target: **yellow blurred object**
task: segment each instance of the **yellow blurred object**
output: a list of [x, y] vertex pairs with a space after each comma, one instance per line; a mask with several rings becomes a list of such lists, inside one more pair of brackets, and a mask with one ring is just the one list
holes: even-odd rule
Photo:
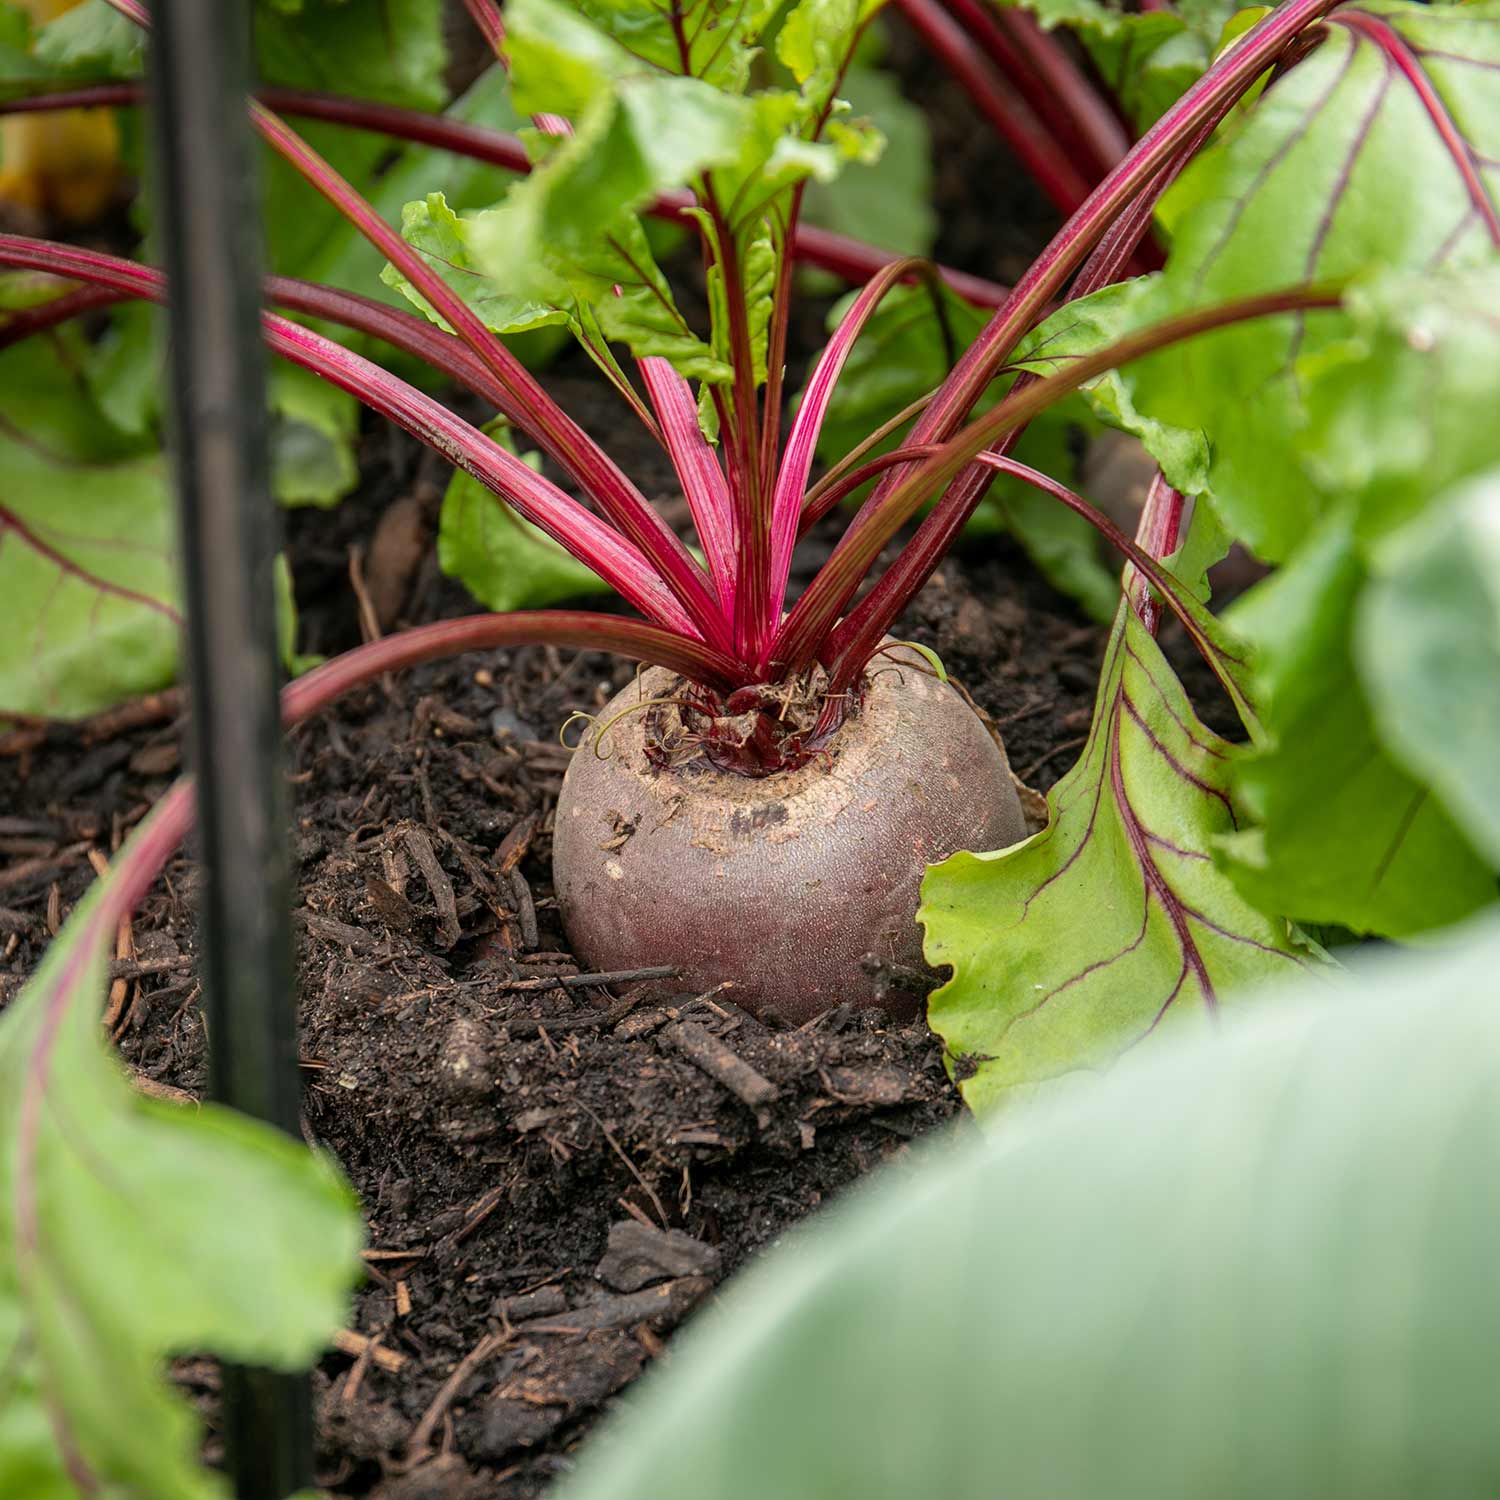
[[[119, 129], [112, 110], [91, 109], [13, 116], [0, 121], [0, 204], [54, 223], [77, 225], [96, 219], [107, 208], [122, 178]], [[80, 0], [17, 0], [36, 25], [44, 24], [74, 7]]]

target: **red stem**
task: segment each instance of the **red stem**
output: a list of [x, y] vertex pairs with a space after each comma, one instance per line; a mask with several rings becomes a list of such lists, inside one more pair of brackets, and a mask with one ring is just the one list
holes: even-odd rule
[[0, 349], [8, 348], [29, 337], [70, 319], [122, 300], [120, 295], [108, 289], [82, 286], [35, 306], [21, 309], [7, 315], [0, 324]]
[[1077, 165], [1095, 183], [1125, 155], [1131, 141], [1112, 110], [1085, 75], [1051, 35], [1028, 12], [1012, 7], [996, 10], [982, 0], [942, 0], [947, 8], [999, 70], [1014, 83]]
[[251, 122], [277, 153], [361, 232], [407, 279], [512, 394], [512, 399], [527, 412], [527, 425], [543, 448], [568, 470], [625, 537], [644, 555], [706, 639], [728, 645], [708, 580], [681, 541], [610, 457], [569, 417], [441, 276], [313, 149], [259, 102], [250, 102]]
[[1087, 198], [1090, 182], [1061, 149], [1023, 98], [976, 48], [959, 24], [933, 0], [897, 0], [898, 8], [1034, 178], [1050, 200], [1064, 214], [1073, 214]]
[[[1137, 529], [1137, 540], [1147, 556], [1153, 559], [1163, 559], [1177, 548], [1184, 507], [1183, 496], [1169, 484], [1159, 468], [1153, 477]], [[1127, 589], [1133, 606], [1144, 627], [1154, 636], [1158, 633], [1161, 620], [1161, 600], [1145, 584], [1157, 582], [1150, 569], [1138, 566], [1138, 572], [1145, 577], [1133, 576], [1128, 580]], [[1162, 597], [1168, 597], [1169, 591], [1163, 590]]]
[[[881, 638], [918, 593], [969, 520], [989, 487], [989, 477], [977, 467], [957, 478], [918, 527], [915, 535], [868, 594], [833, 631], [827, 650], [835, 658], [848, 649], [853, 654]], [[1131, 255], [1150, 226], [1156, 203], [1210, 136], [1232, 104], [1225, 102], [1198, 130], [1116, 220], [1092, 250], [1068, 290], [1067, 302], [1086, 296], [1122, 277], [1130, 263]], [[995, 454], [1009, 453], [1025, 429], [1017, 427], [995, 446]], [[1011, 388], [1012, 393], [1022, 390], [1037, 377], [1023, 372]]]
[[808, 493], [800, 515], [798, 533], [799, 537], [826, 515], [841, 501], [871, 479], [895, 466], [928, 457], [940, 451], [939, 447], [903, 447], [875, 457], [839, 476], [831, 483], [820, 485]]
[[[248, 100], [251, 123], [264, 140], [387, 258], [513, 394], [514, 399], [530, 409], [529, 424], [544, 448], [565, 465], [611, 520], [649, 562], [704, 637], [723, 645], [723, 628], [707, 578], [678, 537], [606, 454], [561, 410], [467, 304], [326, 160], [258, 100]], [[111, 4], [148, 32], [151, 19], [139, 0], [108, 0]]]

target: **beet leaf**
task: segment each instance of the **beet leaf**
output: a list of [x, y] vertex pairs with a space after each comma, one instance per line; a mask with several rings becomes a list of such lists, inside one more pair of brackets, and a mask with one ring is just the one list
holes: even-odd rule
[[[1243, 815], [1231, 790], [1232, 747], [1201, 724], [1168, 663], [1128, 602], [1122, 603], [1107, 653], [1090, 736], [1076, 766], [1049, 794], [1047, 829], [1020, 845], [992, 854], [961, 853], [928, 872], [921, 910], [930, 962], [953, 965], [954, 975], [929, 1001], [929, 1021], [944, 1039], [971, 1108], [986, 1114], [1027, 1088], [1082, 1070], [1097, 1071], [1156, 1033], [1203, 1027], [1249, 987], [1319, 966], [1312, 948], [1283, 922], [1250, 907], [1214, 862], [1216, 840], [1237, 828]], [[1221, 661], [1238, 677], [1242, 650], [1196, 611]]]
[[[182, 621], [174, 557], [175, 542], [163, 460], [155, 449], [116, 431], [81, 387], [71, 357], [80, 347], [77, 339], [54, 334], [53, 340], [32, 339], [0, 353], [0, 467], [6, 478], [0, 498], [0, 590], [9, 641], [0, 658], [0, 711], [60, 717], [80, 716], [170, 683], [175, 676]], [[66, 511], [58, 507], [59, 494], [67, 494]]]
[[1495, 757], [1500, 741], [1500, 471], [1492, 469], [1383, 542], [1373, 558], [1374, 578], [1361, 599], [1355, 631], [1355, 654], [1377, 726], [1392, 755], [1430, 786], [1492, 865], [1500, 868], [1500, 797], [1496, 793]]
[[[1344, 279], [1371, 268], [1424, 273], [1493, 260], [1500, 239], [1500, 6], [1489, 0], [1468, 7], [1435, 7], [1391, 2], [1337, 11], [1318, 50], [1273, 84], [1182, 177], [1161, 208], [1173, 234], [1173, 250], [1156, 296], [1141, 310], [1144, 318], [1296, 282]], [[1162, 421], [1207, 431], [1213, 444], [1209, 483], [1218, 512], [1235, 534], [1268, 562], [1286, 559], [1318, 515], [1321, 502], [1305, 486], [1295, 450], [1306, 421], [1301, 392], [1308, 371], [1347, 331], [1337, 319], [1293, 316], [1223, 332], [1143, 363], [1128, 379], [1137, 407]], [[1354, 24], [1363, 19], [1381, 28], [1376, 36]], [[1170, 455], [1158, 454], [1176, 483]]]

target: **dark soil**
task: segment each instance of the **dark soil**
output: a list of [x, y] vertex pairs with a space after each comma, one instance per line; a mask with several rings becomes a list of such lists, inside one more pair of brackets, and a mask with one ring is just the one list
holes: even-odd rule
[[[550, 880], [550, 821], [567, 756], [556, 735], [572, 710], [599, 708], [630, 673], [611, 658], [534, 648], [434, 665], [361, 691], [291, 736], [306, 1137], [335, 1154], [359, 1192], [369, 1222], [368, 1282], [356, 1300], [345, 1345], [317, 1371], [319, 1481], [331, 1492], [404, 1500], [539, 1495], [611, 1399], [660, 1353], [663, 1337], [744, 1262], [833, 1195], [959, 1112], [938, 1045], [925, 1027], [839, 1010], [797, 1031], [771, 1029], [736, 1009], [731, 992], [691, 997], [658, 978], [603, 984], [579, 973], [558, 923]], [[181, 703], [172, 693], [86, 736], [66, 729], [0, 761], [0, 1001], [14, 993], [92, 877], [88, 850], [112, 851], [180, 770]], [[1104, 636], [1005, 543], [987, 542], [948, 563], [899, 631], [932, 646], [1003, 729], [1015, 770], [1043, 791], [1072, 764], [1088, 726]], [[351, 555], [368, 617], [385, 629], [474, 608], [436, 569], [432, 530], [444, 469], [401, 436], [373, 424], [365, 437], [361, 494], [335, 511], [291, 516], [288, 542], [308, 650], [340, 651], [361, 638]], [[196, 998], [192, 862], [182, 855], [142, 905], [108, 1019], [125, 1060], [149, 1089], [201, 1093], [206, 1043]], [[958, 184], [1017, 178], [947, 84], [909, 62], [913, 91], [935, 111], [949, 209], [942, 254], [971, 269], [1000, 276], [1051, 227], [1022, 187], [986, 198], [987, 221]], [[545, 377], [655, 497], [674, 488], [576, 361]], [[212, 1410], [213, 1368], [195, 1361], [178, 1372]], [[821, 559], [814, 537], [803, 570]]]

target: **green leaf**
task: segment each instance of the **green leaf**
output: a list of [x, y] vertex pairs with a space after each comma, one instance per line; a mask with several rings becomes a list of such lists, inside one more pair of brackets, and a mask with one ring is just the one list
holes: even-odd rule
[[[1096, 0], [1027, 0], [1026, 6], [1046, 25], [1066, 25], [1081, 41], [1099, 75], [1140, 132], [1145, 130], [1201, 76], [1221, 45], [1238, 33], [1235, 0], [1178, 0], [1177, 4], [1136, 13]], [[1240, 16], [1264, 14], [1264, 6]]]
[[[1163, 204], [1174, 244], [1152, 316], [1300, 283], [1341, 279], [1379, 267], [1425, 273], [1495, 260], [1496, 248], [1452, 152], [1410, 79], [1368, 37], [1333, 23], [1317, 51], [1276, 81], [1183, 176]], [[1221, 517], [1260, 557], [1274, 562], [1288, 557], [1325, 507], [1305, 481], [1297, 446], [1307, 422], [1302, 378], [1349, 330], [1345, 318], [1323, 312], [1262, 319], [1187, 342], [1135, 366], [1126, 377], [1137, 407], [1159, 421], [1208, 432], [1212, 451], [1208, 481]], [[1392, 0], [1378, 11], [1408, 51], [1411, 69], [1430, 84], [1491, 200], [1500, 196], [1500, 92], [1492, 85], [1500, 60], [1500, 7], [1494, 0], [1443, 10]]]
[[1434, 791], [1495, 868], [1500, 868], [1500, 789], [1495, 772], [1500, 738], [1500, 471], [1492, 470], [1386, 540], [1374, 555], [1374, 578], [1359, 602], [1354, 635], [1355, 657], [1380, 736], [1401, 763]]
[[[0, 1017], [0, 1492], [36, 1500], [105, 1493], [126, 1500], [207, 1500], [222, 1493], [222, 1481], [199, 1467], [200, 1436], [191, 1409], [161, 1377], [165, 1358], [190, 1349], [289, 1371], [315, 1361], [345, 1318], [363, 1234], [353, 1196], [327, 1163], [281, 1133], [215, 1106], [182, 1107], [145, 1099], [127, 1081], [98, 1023], [106, 947], [121, 913], [108, 885], [81, 903], [20, 997]], [[129, 862], [141, 836], [116, 861]]]
[[1436, 797], [1387, 753], [1355, 675], [1352, 657], [1355, 606], [1365, 577], [1346, 514], [1331, 517], [1293, 562], [1239, 601], [1230, 614], [1236, 631], [1252, 644], [1256, 666], [1255, 693], [1271, 743], [1240, 761], [1233, 781], [1255, 824], [1221, 840], [1221, 854], [1239, 890], [1259, 907], [1309, 923], [1336, 924], [1357, 932], [1404, 936], [1450, 924], [1495, 899], [1495, 881]]
[[1500, 928], [1488, 922], [1446, 953], [1367, 959], [1330, 994], [1318, 983], [1275, 991], [1211, 1037], [1165, 1049], [983, 1131], [947, 1137], [774, 1248], [674, 1342], [671, 1361], [650, 1376], [554, 1491], [555, 1500], [809, 1500], [1008, 1499], [1311, 1500], [1486, 1496], [1500, 1463], [1492, 1380], [1500, 1317], [1492, 1270], [1500, 1254], [1500, 1223], [1485, 1187], [1500, 1145], [1500, 1011], [1494, 1002]]
[[82, 716], [129, 696], [165, 687], [175, 676], [181, 620], [174, 559], [175, 539], [162, 458], [114, 430], [92, 401], [78, 372], [79, 340], [29, 340], [0, 354], [0, 469], [6, 475], [0, 513], [0, 711], [62, 717]]
[[642, 62], [669, 72], [700, 78], [729, 92], [742, 92], [747, 84], [758, 38], [777, 8], [773, 0], [688, 0], [671, 11], [649, 0], [584, 0], [577, 8], [596, 26]]
[[[349, 289], [405, 307], [405, 300], [381, 281], [385, 258], [335, 210], [311, 192], [300, 179], [283, 178], [269, 205], [277, 270], [283, 273]], [[392, 154], [386, 140], [343, 130], [339, 139], [372, 148], [370, 162], [356, 181], [373, 206], [388, 220], [399, 221], [405, 204], [424, 195], [434, 182], [442, 183], [445, 201], [455, 213], [486, 207], [495, 202], [515, 179], [513, 173], [449, 153], [409, 145]], [[489, 68], [444, 114], [449, 118], [512, 133], [525, 122], [512, 108], [504, 71], [497, 66]]]
[[[953, 978], [929, 999], [929, 1022], [946, 1043], [970, 1106], [981, 1115], [1038, 1086], [1083, 1071], [1097, 1071], [1148, 1039], [1210, 1026], [1220, 1007], [1253, 986], [1315, 965], [1309, 947], [1285, 922], [1263, 916], [1243, 900], [1213, 862], [1213, 844], [1241, 818], [1230, 788], [1231, 747], [1202, 725], [1154, 640], [1122, 601], [1105, 659], [1090, 737], [1077, 764], [1049, 794], [1047, 829], [1009, 850], [958, 854], [927, 872], [920, 914], [930, 963], [953, 965]], [[1232, 667], [1241, 653], [1222, 638], [1217, 643]]]
[[[564, 256], [555, 245], [543, 249], [514, 194], [501, 207], [472, 217], [458, 217], [439, 193], [405, 207], [402, 232], [492, 330], [507, 334], [556, 325], [567, 326], [592, 355], [605, 356], [604, 341], [611, 338], [627, 345], [636, 356], [658, 355], [667, 358], [684, 374], [718, 382], [729, 378], [729, 370], [679, 314], [638, 219], [627, 216], [582, 255]], [[386, 268], [385, 279], [432, 318], [430, 306], [393, 267]]]
[[448, 57], [443, 38], [443, 6], [440, 0], [306, 0], [297, 6], [259, 4], [254, 12], [257, 52], [262, 78], [285, 86], [332, 90], [344, 94], [432, 110], [441, 108], [447, 96], [444, 78]]
[[436, 552], [443, 572], [463, 583], [480, 603], [495, 611], [540, 607], [583, 596], [609, 592], [608, 586], [543, 533], [514, 514], [495, 494], [461, 471], [455, 471], [443, 499]]
[[141, 73], [145, 51], [144, 30], [103, 0], [85, 0], [40, 28], [36, 34], [35, 55], [39, 64], [54, 75], [83, 72], [130, 78]]
[[1353, 332], [1299, 366], [1305, 389], [1306, 425], [1296, 445], [1306, 474], [1328, 499], [1358, 496], [1358, 534], [1368, 541], [1417, 514], [1454, 482], [1489, 467], [1497, 456], [1492, 427], [1496, 388], [1500, 388], [1500, 260], [1468, 269], [1421, 277], [1387, 275], [1353, 286], [1344, 298]]
[[818, 109], [825, 107], [838, 89], [860, 28], [880, 6], [884, 0], [799, 0], [788, 13], [776, 36], [776, 58], [791, 71], [805, 98]]
[[298, 366], [278, 361], [269, 372], [269, 396], [273, 417], [270, 435], [273, 495], [284, 505], [332, 507], [357, 486], [359, 471], [354, 449], [358, 426], [358, 402], [350, 395]]
[[278, 649], [283, 666], [290, 676], [298, 676], [318, 665], [325, 659], [322, 655], [300, 652], [297, 648], [299, 625], [292, 573], [284, 553], [279, 553], [275, 561], [274, 578], [276, 626]]

